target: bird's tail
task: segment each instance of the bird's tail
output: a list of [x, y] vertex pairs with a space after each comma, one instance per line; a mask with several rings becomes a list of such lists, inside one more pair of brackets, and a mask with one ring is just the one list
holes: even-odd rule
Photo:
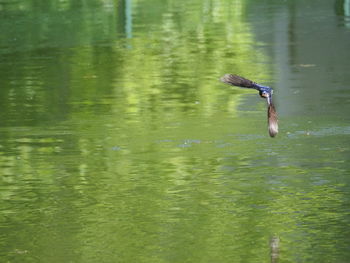
[[225, 74], [224, 76], [220, 78], [221, 81], [227, 84], [229, 84], [235, 86], [249, 88], [257, 88], [257, 84], [252, 81], [236, 75], [230, 74]]
[[271, 102], [268, 106], [268, 127], [269, 133], [271, 137], [275, 137], [277, 135], [278, 131], [278, 120], [277, 113], [273, 104]]

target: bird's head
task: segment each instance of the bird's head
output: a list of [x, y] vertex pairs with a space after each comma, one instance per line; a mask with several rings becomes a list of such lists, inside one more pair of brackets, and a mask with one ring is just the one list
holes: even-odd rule
[[270, 95], [268, 92], [264, 91], [259, 91], [259, 95], [263, 98], [268, 98]]
[[263, 87], [260, 87], [259, 91], [259, 95], [263, 98], [267, 99], [268, 104], [270, 104], [272, 99], [273, 90], [271, 88], [262, 86]]

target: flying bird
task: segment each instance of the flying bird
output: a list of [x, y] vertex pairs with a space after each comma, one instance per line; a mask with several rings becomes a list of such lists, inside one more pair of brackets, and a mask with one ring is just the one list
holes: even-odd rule
[[249, 88], [258, 90], [259, 92], [260, 97], [265, 98], [267, 101], [268, 108], [267, 112], [268, 122], [268, 128], [269, 134], [271, 137], [275, 137], [277, 135], [278, 131], [278, 122], [277, 113], [275, 109], [275, 107], [272, 101], [272, 99], [273, 89], [269, 87], [265, 86], [263, 86], [252, 81], [236, 75], [230, 74], [225, 74], [220, 80], [224, 83], [234, 86], [236, 86], [245, 88]]

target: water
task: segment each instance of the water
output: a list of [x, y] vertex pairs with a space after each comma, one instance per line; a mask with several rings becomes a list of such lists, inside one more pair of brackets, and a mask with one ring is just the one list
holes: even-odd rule
[[[349, 2], [323, 0], [297, 1], [208, 1], [112, 0], [68, 1], [32, 1], [0, 2], [0, 122], [0, 262], [318, 262], [349, 262], [350, 228], [349, 165], [350, 111], [350, 55]], [[254, 91], [225, 86], [217, 80], [225, 73], [236, 73], [275, 89], [274, 97], [280, 120], [280, 132], [276, 139], [269, 138], [266, 125], [266, 105]]]

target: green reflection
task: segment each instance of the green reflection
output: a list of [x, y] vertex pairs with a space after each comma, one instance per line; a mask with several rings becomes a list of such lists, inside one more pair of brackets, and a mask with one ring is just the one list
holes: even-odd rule
[[[217, 81], [223, 73], [230, 72], [252, 77], [257, 81], [266, 82], [273, 81], [275, 63], [264, 47], [269, 44], [259, 42], [253, 32], [252, 19], [261, 13], [253, 11], [260, 6], [252, 1], [158, 1], [106, 1], [19, 1], [12, 3], [0, 3], [1, 36], [0, 41], [0, 98], [1, 102], [0, 173], [0, 195], [1, 261], [12, 262], [270, 262], [270, 239], [279, 238], [279, 262], [341, 262], [348, 257], [349, 232], [346, 226], [349, 222], [347, 176], [349, 146], [347, 142], [349, 131], [345, 123], [315, 116], [314, 123], [308, 123], [308, 116], [282, 116], [282, 133], [275, 141], [267, 137], [265, 105], [254, 92], [228, 88]], [[274, 1], [267, 1], [273, 15]], [[309, 128], [312, 132], [306, 133], [305, 122]], [[337, 127], [333, 129], [326, 128], [335, 123]]]

